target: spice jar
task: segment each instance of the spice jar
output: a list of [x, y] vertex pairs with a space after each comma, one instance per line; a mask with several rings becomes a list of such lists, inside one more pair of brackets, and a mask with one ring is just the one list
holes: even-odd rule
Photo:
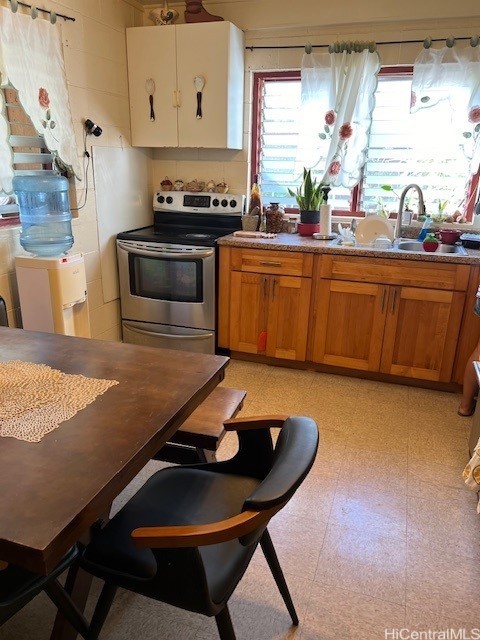
[[266, 229], [267, 233], [279, 233], [283, 231], [284, 227], [284, 210], [282, 206], [278, 203], [270, 203], [268, 207], [267, 206], [265, 210], [266, 220]]

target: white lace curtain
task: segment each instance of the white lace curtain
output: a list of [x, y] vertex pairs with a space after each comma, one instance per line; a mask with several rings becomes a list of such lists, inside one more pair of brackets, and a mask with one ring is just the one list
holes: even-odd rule
[[307, 167], [321, 169], [323, 173], [322, 182], [331, 186], [353, 187], [359, 182], [365, 161], [372, 115], [375, 104], [374, 96], [377, 85], [377, 78], [380, 67], [380, 60], [374, 43], [338, 43], [331, 46], [329, 53], [317, 54], [308, 53], [303, 56], [301, 74], [302, 107], [301, 112], [298, 157]]
[[440, 49], [424, 48], [418, 56], [414, 64], [411, 101], [411, 114], [423, 109], [434, 109], [440, 103], [447, 102], [450, 106], [451, 121], [457, 134], [459, 145], [470, 162], [471, 174], [478, 171], [480, 160], [480, 47], [477, 39], [471, 41], [475, 46], [460, 47], [454, 46], [446, 46]]
[[[80, 177], [81, 170], [77, 151], [68, 95], [61, 40], [60, 27], [42, 19], [33, 20], [30, 16], [18, 13], [14, 14], [9, 10], [0, 6], [0, 86], [5, 87], [10, 84], [17, 90], [22, 107], [29, 116], [38, 134], [43, 135], [46, 145], [56, 159]], [[0, 103], [0, 189], [7, 193], [12, 191], [13, 169], [8, 127], [3, 103]]]

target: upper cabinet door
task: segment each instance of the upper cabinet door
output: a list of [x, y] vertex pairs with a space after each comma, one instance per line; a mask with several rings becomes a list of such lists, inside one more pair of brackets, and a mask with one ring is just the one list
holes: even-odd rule
[[[132, 145], [146, 147], [178, 147], [176, 93], [176, 71], [175, 34], [177, 29], [173, 26], [136, 27], [127, 29], [127, 52]], [[150, 98], [147, 89], [147, 80], [153, 80], [154, 90], [152, 101], [155, 120], [151, 120]]]
[[[242, 31], [228, 21], [148, 27], [127, 28], [127, 45], [132, 141], [133, 146], [158, 147], [176, 147], [242, 149], [243, 143], [244, 36]], [[153, 100], [156, 121], [151, 121], [147, 82], [150, 78], [154, 81], [155, 89]], [[201, 95], [195, 81], [196, 77], [203, 78], [204, 84]], [[196, 116], [201, 105], [201, 119]]]
[[[181, 25], [177, 25], [177, 73], [179, 96], [178, 121], [179, 147], [242, 148], [243, 138], [243, 116], [244, 54], [243, 33], [229, 22], [212, 22]], [[202, 118], [197, 118], [198, 99], [194, 79], [199, 75], [205, 82], [201, 97]]]

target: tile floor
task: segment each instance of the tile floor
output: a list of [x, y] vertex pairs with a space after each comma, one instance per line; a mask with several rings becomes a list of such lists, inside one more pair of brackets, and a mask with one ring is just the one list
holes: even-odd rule
[[[270, 530], [301, 620], [299, 627], [293, 627], [259, 549], [231, 601], [231, 612], [238, 640], [381, 640], [396, 637], [384, 630], [424, 631], [480, 627], [480, 517], [475, 512], [476, 498], [464, 485], [460, 474], [468, 459], [467, 436], [471, 419], [457, 417], [458, 395], [324, 374], [271, 367], [232, 360], [224, 384], [248, 390], [244, 414], [278, 413], [311, 415], [317, 422], [321, 436], [319, 453], [311, 473], [288, 506], [273, 519]], [[215, 622], [122, 591], [114, 604], [101, 640], [194, 640], [217, 640]], [[48, 600], [41, 595], [0, 630], [0, 640], [47, 640], [54, 611]], [[116, 501], [117, 509], [158, 465], [151, 462]], [[229, 434], [222, 444], [220, 455], [227, 458], [235, 449], [235, 435]]]

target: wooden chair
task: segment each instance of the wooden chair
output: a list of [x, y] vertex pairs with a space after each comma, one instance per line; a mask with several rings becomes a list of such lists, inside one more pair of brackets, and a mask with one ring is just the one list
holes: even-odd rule
[[[226, 430], [236, 431], [239, 439], [239, 450], [232, 459], [222, 462], [172, 467], [157, 472], [147, 482], [98, 534], [86, 548], [81, 559], [82, 568], [105, 581], [90, 627], [91, 639], [97, 639], [119, 586], [123, 588], [183, 609], [215, 617], [221, 640], [236, 640], [227, 605], [229, 599], [246, 570], [256, 548], [260, 544], [294, 624], [298, 624], [298, 618], [267, 528], [268, 522], [290, 499], [307, 475], [314, 461], [318, 444], [318, 430], [313, 420], [304, 417], [266, 416], [262, 417], [230, 420], [225, 423]], [[270, 430], [275, 427], [282, 429], [274, 448]]]

